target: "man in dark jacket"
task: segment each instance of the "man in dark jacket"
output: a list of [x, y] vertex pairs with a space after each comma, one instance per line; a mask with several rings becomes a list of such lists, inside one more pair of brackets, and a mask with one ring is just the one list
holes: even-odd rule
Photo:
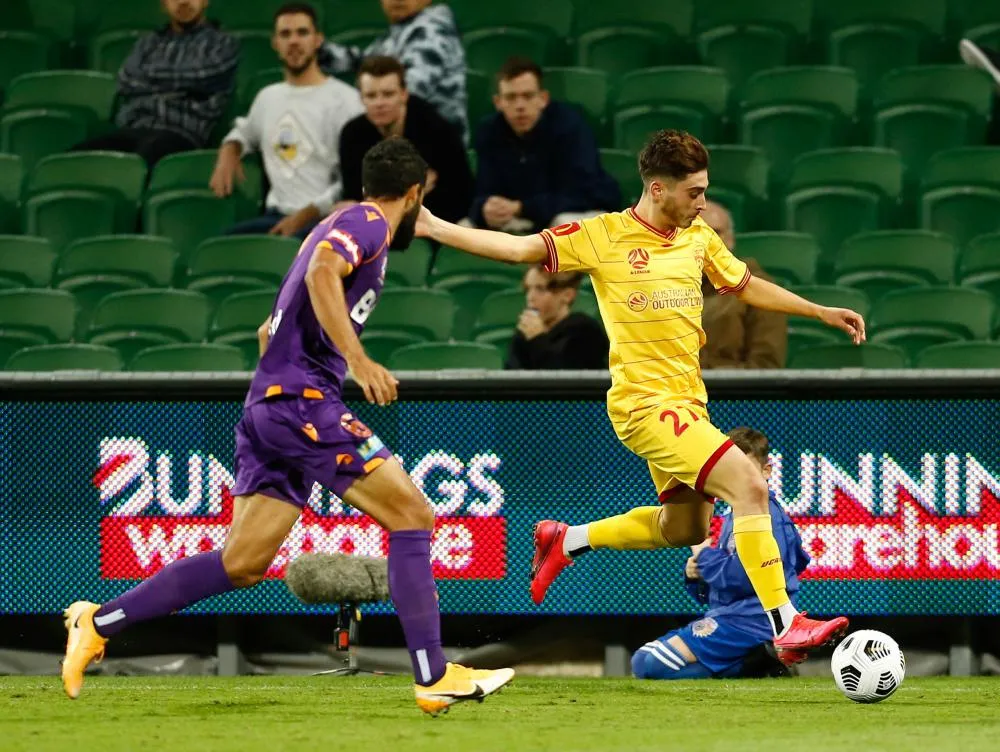
[[115, 121], [117, 130], [77, 145], [73, 150], [109, 150], [135, 153], [144, 158], [150, 168], [160, 159], [169, 154], [207, 147], [212, 133], [225, 111], [234, 88], [236, 71], [239, 60], [239, 44], [235, 38], [221, 31], [204, 17], [209, 0], [162, 0], [170, 22], [163, 29], [141, 37], [118, 73], [118, 93], [120, 105]]
[[498, 74], [498, 89], [493, 101], [499, 113], [483, 123], [476, 134], [475, 143], [478, 160], [476, 192], [469, 217], [474, 225], [512, 232], [531, 232], [622, 208], [617, 182], [602, 169], [595, 139], [584, 119], [572, 106], [558, 102], [550, 102], [548, 92], [544, 90], [542, 69], [530, 60], [516, 57], [508, 60]]
[[412, 143], [430, 167], [426, 185], [424, 204], [436, 215], [454, 223], [466, 216], [472, 195], [473, 181], [466, 150], [459, 129], [447, 121], [425, 100], [408, 92], [405, 81], [405, 68], [396, 58], [382, 56], [367, 58], [360, 67], [358, 86], [366, 112], [348, 122], [342, 132], [339, 145], [341, 167], [344, 183], [343, 200], [361, 201], [363, 196], [362, 175], [362, 161], [368, 150], [385, 138], [403, 136]]

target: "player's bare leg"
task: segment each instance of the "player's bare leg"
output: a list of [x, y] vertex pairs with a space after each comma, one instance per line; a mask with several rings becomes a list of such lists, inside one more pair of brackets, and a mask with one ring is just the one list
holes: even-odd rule
[[767, 485], [759, 470], [747, 456], [735, 446], [730, 446], [708, 474], [703, 490], [711, 496], [726, 499], [732, 508], [734, 519], [734, 537], [737, 554], [771, 623], [775, 635], [774, 646], [779, 659], [788, 664], [803, 661], [808, 651], [836, 640], [846, 632], [848, 620], [843, 617], [822, 621], [808, 619], [793, 607], [786, 592], [783, 566], [778, 547], [773, 535], [769, 511]]
[[103, 606], [83, 601], [72, 604], [64, 613], [68, 635], [66, 653], [62, 668], [62, 677], [65, 693], [73, 700], [81, 693], [85, 671], [89, 665], [102, 659], [107, 639], [133, 623], [170, 614], [203, 599], [239, 588], [252, 586], [261, 581], [282, 543], [298, 517], [300, 510], [289, 503], [259, 494], [235, 499], [232, 524], [223, 550], [204, 553], [174, 561], [150, 578]]
[[405, 471], [394, 459], [389, 459], [370, 473], [354, 482], [343, 495], [344, 501], [369, 515], [390, 532], [389, 571], [389, 590], [403, 628], [414, 671], [416, 701], [421, 710], [432, 715], [445, 711], [454, 703], [472, 700], [480, 701], [499, 690], [514, 678], [514, 670], [478, 671], [447, 662], [441, 648], [440, 619], [436, 587], [433, 579], [430, 555], [431, 536], [434, 524], [434, 513]]

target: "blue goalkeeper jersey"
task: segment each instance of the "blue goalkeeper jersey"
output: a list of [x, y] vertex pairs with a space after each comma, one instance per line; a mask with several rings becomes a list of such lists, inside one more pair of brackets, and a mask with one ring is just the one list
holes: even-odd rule
[[[746, 572], [735, 551], [732, 514], [727, 512], [720, 532], [718, 546], [701, 550], [696, 558], [702, 579], [685, 581], [688, 590], [699, 602], [709, 605], [707, 617], [738, 622], [740, 628], [755, 634], [759, 632], [762, 640], [770, 640], [772, 635], [770, 623], [754, 591]], [[784, 569], [786, 588], [792, 603], [795, 604], [799, 585], [799, 575], [809, 563], [811, 556], [803, 549], [801, 538], [793, 522], [772, 493], [769, 499], [773, 533], [778, 545]]]

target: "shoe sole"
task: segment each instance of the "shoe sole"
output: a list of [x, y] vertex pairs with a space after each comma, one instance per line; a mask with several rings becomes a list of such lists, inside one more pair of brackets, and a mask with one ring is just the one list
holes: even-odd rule
[[447, 714], [453, 705], [474, 701], [481, 704], [489, 697], [501, 694], [506, 687], [512, 682], [515, 674], [511, 673], [510, 677], [501, 683], [494, 689], [487, 691], [479, 684], [476, 685], [482, 690], [481, 694], [467, 696], [449, 697], [444, 697], [440, 699], [441, 707], [437, 709], [428, 709], [420, 705], [418, 700], [418, 705], [423, 712], [432, 717], [436, 717]]
[[983, 70], [990, 74], [994, 81], [998, 89], [1000, 89], [1000, 71], [975, 43], [969, 40], [963, 39], [960, 43], [959, 48], [962, 59], [969, 65]]
[[[849, 625], [848, 623], [843, 626], [833, 631], [824, 642], [816, 646], [784, 648], [775, 648], [775, 652], [777, 659], [787, 666], [795, 665], [804, 662], [808, 657], [810, 651], [825, 647], [835, 647], [846, 635]], [[798, 659], [786, 663], [781, 657], [788, 652], [802, 653], [802, 657]]]
[[[533, 541], [538, 561], [537, 565], [533, 563], [530, 581], [532, 585], [540, 572], [543, 564], [546, 561], [558, 539], [558, 535], [553, 536], [551, 540], [544, 546], [544, 549], [540, 549], [539, 533], [539, 529], [542, 523], [535, 524], [533, 532]], [[536, 600], [533, 591], [531, 595], [533, 602], [540, 606], [547, 594], [548, 586], [546, 586], [542, 594], [540, 599]]]

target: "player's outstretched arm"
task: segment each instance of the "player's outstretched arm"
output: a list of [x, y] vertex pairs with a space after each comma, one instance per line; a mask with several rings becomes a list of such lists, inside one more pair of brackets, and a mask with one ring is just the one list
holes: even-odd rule
[[810, 318], [815, 318], [832, 327], [842, 330], [850, 336], [855, 345], [866, 341], [865, 322], [861, 315], [851, 309], [825, 307], [811, 302], [773, 283], [758, 277], [751, 277], [748, 283], [739, 294], [739, 298], [749, 305], [766, 310]]
[[343, 354], [352, 375], [362, 388], [367, 401], [384, 406], [396, 400], [398, 382], [387, 369], [368, 358], [351, 322], [342, 280], [351, 272], [351, 267], [345, 259], [329, 248], [317, 247], [311, 259], [305, 278], [307, 288], [317, 320], [338, 350]]
[[509, 263], [522, 264], [533, 264], [545, 261], [548, 256], [546, 245], [540, 234], [525, 236], [516, 236], [501, 232], [463, 227], [443, 220], [433, 215], [427, 208], [423, 206], [417, 224], [417, 235], [435, 240], [441, 243], [475, 255]]

